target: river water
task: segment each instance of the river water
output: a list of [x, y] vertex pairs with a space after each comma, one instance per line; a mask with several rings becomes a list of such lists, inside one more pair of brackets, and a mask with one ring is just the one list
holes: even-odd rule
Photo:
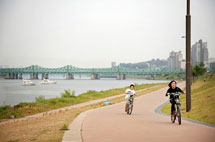
[[34, 86], [22, 86], [22, 80], [8, 80], [0, 79], [0, 106], [6, 105], [10, 105], [12, 106], [17, 104], [21, 102], [31, 102], [35, 101], [35, 98], [39, 96], [44, 96], [45, 98], [46, 99], [60, 97], [61, 95], [64, 91], [66, 89], [74, 90], [76, 95], [86, 92], [89, 90], [94, 90], [98, 91], [111, 89], [114, 88], [119, 88], [123, 87], [128, 86], [133, 83], [142, 84], [150, 83], [154, 83], [169, 82], [166, 80], [154, 80], [132, 79], [125, 80], [107, 79], [94, 80], [86, 79], [64, 80], [54, 80], [58, 82], [56, 83], [58, 84], [41, 84], [40, 85], [39, 80], [32, 80], [37, 84]]

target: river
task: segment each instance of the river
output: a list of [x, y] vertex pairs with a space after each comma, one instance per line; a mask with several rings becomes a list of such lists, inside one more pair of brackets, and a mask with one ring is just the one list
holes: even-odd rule
[[12, 106], [17, 104], [21, 102], [31, 102], [35, 101], [35, 98], [39, 96], [44, 96], [45, 98], [46, 99], [60, 97], [61, 95], [64, 91], [66, 89], [74, 90], [76, 95], [86, 92], [89, 90], [94, 90], [98, 91], [111, 89], [114, 88], [119, 88], [123, 87], [128, 86], [133, 83], [142, 84], [151, 83], [155, 83], [168, 82], [168, 80], [154, 80], [132, 79], [124, 80], [108, 79], [92, 80], [86, 79], [64, 80], [54, 80], [58, 82], [56, 83], [58, 84], [41, 84], [40, 85], [39, 80], [32, 80], [37, 84], [34, 86], [22, 86], [22, 80], [8, 80], [0, 79], [0, 106], [6, 105], [10, 105]]

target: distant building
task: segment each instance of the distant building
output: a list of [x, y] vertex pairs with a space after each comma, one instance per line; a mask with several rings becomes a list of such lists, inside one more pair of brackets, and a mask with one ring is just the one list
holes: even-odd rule
[[111, 62], [111, 67], [115, 67], [116, 66], [116, 62]]
[[182, 67], [183, 65], [184, 67], [182, 57], [183, 57], [181, 51], [177, 52], [171, 51], [173, 52], [170, 52], [168, 60], [168, 68], [172, 70], [177, 69], [181, 69]]
[[210, 69], [211, 69], [215, 70], [215, 62], [211, 62], [213, 63], [210, 63]]
[[186, 60], [184, 58], [181, 62], [181, 69], [185, 69], [186, 67]]
[[209, 63], [215, 62], [215, 58], [209, 58], [208, 60], [208, 64]]
[[192, 44], [191, 55], [192, 65], [195, 66], [196, 64], [200, 64], [200, 62], [203, 62], [207, 68], [209, 67], [208, 58], [209, 55], [207, 46], [207, 42], [202, 42], [201, 38], [200, 40], [193, 45]]
[[192, 64], [193, 66], [200, 63], [200, 45], [197, 41], [193, 46], [192, 44], [191, 55], [192, 59], [190, 60], [192, 60]]
[[209, 58], [208, 62], [209, 68], [213, 69], [212, 68], [214, 69], [215, 59], [215, 58]]

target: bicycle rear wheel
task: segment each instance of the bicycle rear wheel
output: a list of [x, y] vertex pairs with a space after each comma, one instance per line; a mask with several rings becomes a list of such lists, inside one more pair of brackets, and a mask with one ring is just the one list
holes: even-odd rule
[[181, 115], [180, 106], [177, 106], [177, 112], [178, 122], [180, 126], [181, 124]]

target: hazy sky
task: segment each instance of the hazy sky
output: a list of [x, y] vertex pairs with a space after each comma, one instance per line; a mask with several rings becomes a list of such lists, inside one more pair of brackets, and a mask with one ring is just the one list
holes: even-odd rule
[[[181, 50], [183, 54], [183, 58], [185, 58], [185, 40], [180, 37], [185, 34], [186, 0], [0, 0], [0, 65], [19, 66], [26, 66], [34, 64], [46, 67], [60, 67], [68, 64], [79, 67], [110, 67], [111, 61], [122, 62], [140, 62], [156, 58], [166, 59], [171, 51], [177, 51]], [[191, 0], [192, 40], [192, 44], [201, 38], [208, 42], [209, 56], [215, 58], [215, 0]]]

